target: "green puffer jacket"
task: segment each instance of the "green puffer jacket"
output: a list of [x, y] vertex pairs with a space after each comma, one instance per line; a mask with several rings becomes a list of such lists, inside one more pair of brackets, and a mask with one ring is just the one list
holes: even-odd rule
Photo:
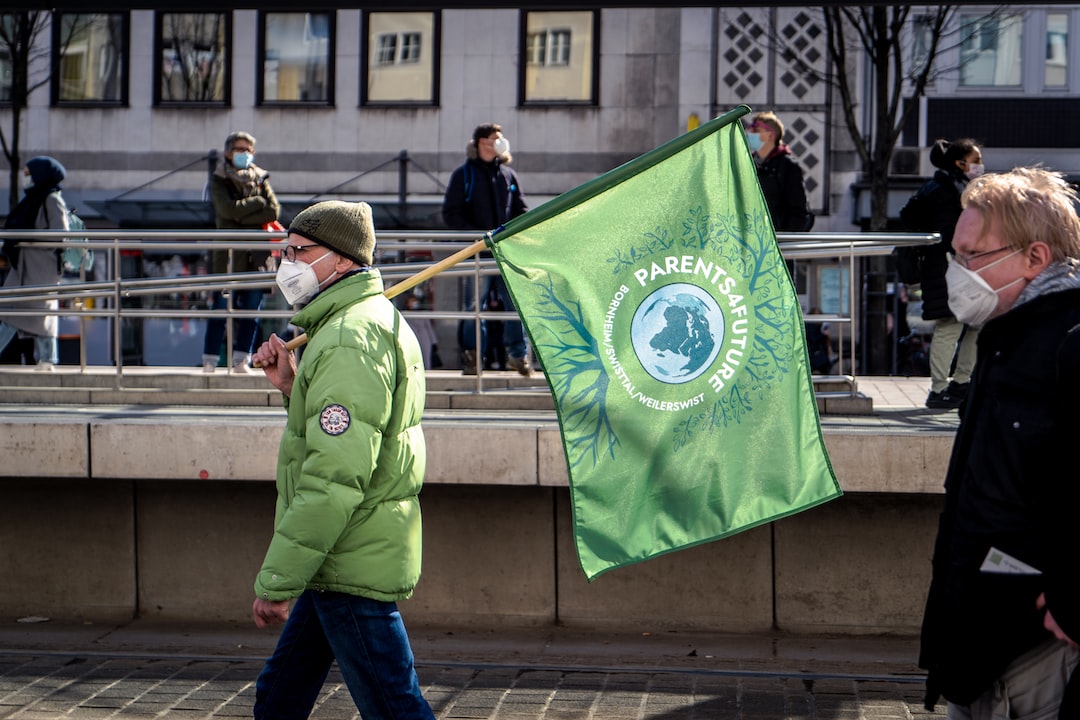
[[287, 423], [279, 450], [274, 534], [254, 585], [257, 597], [273, 601], [295, 598], [306, 589], [338, 591], [382, 601], [394, 601], [410, 597], [421, 572], [421, 516], [419, 498], [427, 459], [421, 421], [425, 400], [425, 378], [421, 350], [413, 332], [384, 293], [381, 275], [373, 269], [343, 278], [320, 293], [291, 320], [306, 331], [310, 340], [302, 355], [291, 395], [286, 399]]

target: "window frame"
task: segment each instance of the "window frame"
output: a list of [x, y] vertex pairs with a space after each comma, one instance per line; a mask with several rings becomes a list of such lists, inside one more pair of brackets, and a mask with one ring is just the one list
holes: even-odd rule
[[[591, 9], [539, 10], [519, 9], [518, 95], [517, 107], [594, 107], [599, 105], [600, 69], [601, 12], [597, 7]], [[529, 19], [532, 14], [549, 14], [558, 12], [591, 14], [590, 49], [586, 57], [591, 75], [589, 79], [589, 97], [581, 99], [565, 98], [528, 98], [527, 93], [527, 82], [531, 52], [529, 44]], [[570, 55], [570, 61], [565, 65], [544, 63], [544, 67], [572, 67], [573, 57], [573, 39], [566, 48]], [[545, 54], [552, 48], [545, 42]], [[561, 26], [551, 30], [562, 30]]]
[[[441, 51], [441, 27], [442, 11], [435, 10], [364, 10], [362, 16], [360, 45], [361, 51], [359, 102], [361, 107], [378, 107], [382, 108], [401, 107], [438, 107], [440, 103]], [[377, 14], [382, 15], [396, 14], [429, 15], [431, 22], [431, 61], [429, 69], [431, 78], [429, 98], [414, 100], [401, 98], [397, 99], [372, 99], [370, 93], [370, 74], [374, 68], [371, 63], [372, 41], [372, 17]], [[403, 41], [404, 33], [398, 33], [395, 42], [395, 65], [399, 64], [396, 59], [407, 46]], [[422, 58], [415, 63], [405, 63], [422, 65]]]
[[[259, 10], [257, 22], [255, 106], [260, 107], [272, 107], [277, 108], [300, 107], [308, 108], [319, 107], [335, 107], [335, 86], [337, 41], [336, 43], [337, 11], [332, 9], [307, 11], [299, 10]], [[267, 18], [272, 15], [325, 15], [328, 19], [328, 44], [326, 56], [326, 98], [322, 100], [267, 100], [265, 96], [266, 72], [266, 38]]]
[[[130, 47], [131, 24], [130, 11], [84, 12], [76, 12], [61, 10], [53, 10], [51, 20], [51, 32], [52, 46], [50, 50], [50, 106], [55, 107], [88, 108], [129, 107], [130, 91]], [[120, 18], [121, 32], [121, 59], [119, 75], [119, 98], [114, 100], [65, 100], [60, 98], [61, 76], [62, 19], [65, 15], [94, 16], [116, 16]]]
[[[228, 108], [232, 105], [231, 92], [233, 44], [233, 13], [228, 10], [217, 12], [184, 12], [155, 10], [155, 31], [153, 47], [154, 60], [153, 65], [153, 91], [152, 102], [154, 107], [206, 109], [204, 108]], [[222, 100], [185, 100], [163, 99], [162, 86], [164, 39], [164, 15], [194, 15], [196, 14], [211, 15], [215, 14], [224, 16], [224, 45], [222, 49], [223, 60], [222, 75]]]

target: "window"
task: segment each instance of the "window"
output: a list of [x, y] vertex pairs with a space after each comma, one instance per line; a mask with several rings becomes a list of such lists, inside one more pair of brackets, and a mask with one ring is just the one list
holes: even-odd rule
[[1050, 13], [1047, 17], [1047, 23], [1044, 83], [1046, 87], [1056, 87], [1063, 88], [1068, 86], [1068, 24], [1069, 16], [1064, 13]]
[[265, 13], [261, 15], [260, 50], [261, 60], [258, 100], [259, 104], [276, 103], [298, 103], [333, 105], [334, 14], [330, 12], [315, 13]]
[[155, 99], [157, 104], [190, 103], [224, 105], [228, 103], [229, 72], [227, 39], [231, 36], [230, 13], [158, 13], [156, 56], [158, 63], [156, 74], [158, 80]]
[[107, 104], [126, 105], [128, 96], [128, 42], [129, 22], [127, 13], [87, 14], [58, 12], [54, 15], [53, 34], [53, 70], [51, 79], [54, 104], [76, 103], [81, 104]]
[[535, 103], [576, 103], [595, 104], [598, 93], [598, 13], [594, 11], [549, 11], [538, 12], [522, 11], [522, 48], [520, 100], [522, 104]]
[[438, 43], [440, 14], [431, 12], [365, 12], [364, 35], [367, 39], [362, 77], [366, 78], [361, 94], [362, 104], [413, 104], [434, 105], [438, 103], [437, 73]]
[[1022, 76], [1022, 42], [1023, 18], [1019, 15], [1004, 15], [997, 14], [989, 16], [976, 16], [968, 15], [961, 18], [960, 82], [961, 86], [1020, 86]]

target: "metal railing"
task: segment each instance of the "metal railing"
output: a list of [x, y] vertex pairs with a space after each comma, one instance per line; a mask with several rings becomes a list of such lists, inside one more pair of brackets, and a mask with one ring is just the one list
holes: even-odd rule
[[[124, 365], [123, 323], [149, 319], [226, 319], [226, 347], [232, 348], [234, 319], [253, 317], [286, 321], [295, 313], [291, 307], [241, 310], [228, 305], [224, 310], [211, 310], [202, 295], [251, 288], [273, 289], [274, 272], [232, 272], [235, 256], [247, 250], [278, 250], [285, 234], [237, 230], [133, 230], [33, 231], [0, 231], [0, 241], [13, 237], [41, 248], [80, 247], [95, 251], [95, 279], [67, 278], [59, 285], [0, 289], [0, 314], [73, 316], [79, 318], [80, 368], [87, 368], [87, 321], [97, 317], [110, 320], [112, 363], [116, 370], [116, 388], [121, 388]], [[856, 258], [889, 254], [895, 246], [937, 243], [937, 234], [883, 233], [779, 233], [777, 239], [784, 259], [796, 263], [824, 260], [846, 265], [848, 272], [846, 312], [841, 301], [836, 312], [805, 314], [806, 322], [827, 322], [837, 325], [840, 348], [837, 375], [851, 379], [855, 354]], [[388, 288], [411, 277], [424, 268], [474, 244], [482, 235], [448, 231], [379, 231], [376, 261]], [[445, 270], [427, 282], [445, 284], [470, 275], [473, 279], [473, 310], [438, 309], [402, 310], [406, 319], [514, 321], [518, 313], [482, 310], [480, 278], [499, 273], [494, 260], [477, 256]], [[124, 258], [171, 253], [188, 255], [205, 254], [212, 250], [229, 252], [229, 273], [176, 277], [124, 277]], [[196, 298], [180, 307], [138, 306], [142, 298], [165, 296]], [[13, 301], [58, 300], [58, 309], [18, 309], [9, 306]], [[483, 391], [483, 362], [477, 362], [476, 390]], [[86, 239], [86, 243], [66, 240], [73, 235]], [[460, 288], [449, 295], [460, 298]], [[478, 321], [476, 346], [480, 348]], [[847, 359], [842, 349], [847, 344]]]

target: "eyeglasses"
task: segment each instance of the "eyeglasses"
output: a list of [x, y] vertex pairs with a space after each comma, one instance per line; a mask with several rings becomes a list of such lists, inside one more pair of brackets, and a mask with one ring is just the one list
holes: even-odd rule
[[289, 245], [284, 248], [283, 252], [284, 258], [291, 262], [296, 262], [297, 253], [313, 247], [317, 247], [318, 243], [311, 243], [306, 245]]
[[981, 252], [966, 256], [962, 256], [958, 254], [954, 255], [954, 259], [965, 268], [971, 270], [971, 262], [980, 258], [987, 257], [1004, 251], [1014, 249], [1010, 246], [1003, 246], [996, 249]]

